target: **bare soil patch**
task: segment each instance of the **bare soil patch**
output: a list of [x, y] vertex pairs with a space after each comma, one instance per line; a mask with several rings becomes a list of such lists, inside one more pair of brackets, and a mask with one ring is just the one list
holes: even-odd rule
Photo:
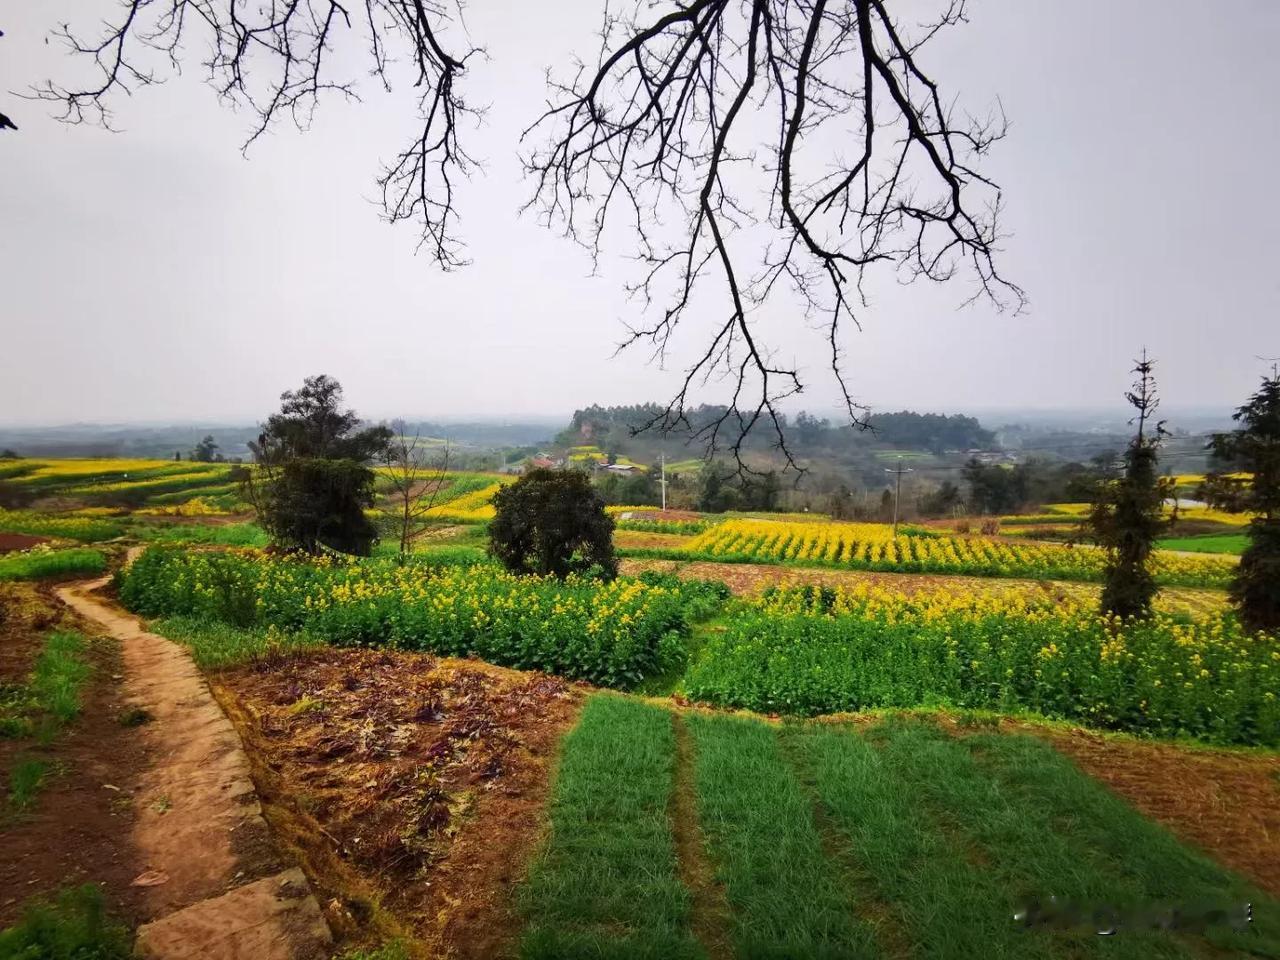
[[[0, 739], [0, 811], [4, 807], [8, 770], [19, 753], [41, 758], [52, 770], [31, 809], [12, 816], [0, 812], [0, 929], [14, 922], [27, 898], [52, 895], [66, 884], [96, 883], [103, 887], [109, 907], [131, 924], [145, 918], [142, 888], [130, 886], [142, 869], [141, 858], [129, 839], [137, 813], [137, 785], [149, 759], [138, 730], [118, 722], [125, 705], [120, 690], [121, 656], [118, 642], [93, 636], [87, 653], [94, 671], [83, 691], [82, 714], [45, 747], [30, 739]], [[18, 682], [26, 678], [43, 642], [43, 632], [52, 629], [76, 629], [91, 636], [87, 626], [34, 584], [0, 584], [0, 682]]]
[[673, 549], [682, 548], [690, 541], [691, 537], [685, 535], [656, 532], [620, 529], [614, 532], [614, 543], [617, 548], [654, 548]]
[[1123, 740], [1079, 730], [1069, 731], [1036, 730], [1090, 775], [1102, 782], [1147, 816], [1163, 824], [1177, 836], [1254, 881], [1271, 894], [1280, 896], [1280, 756], [1188, 748], [1172, 744]]
[[50, 538], [26, 534], [8, 533], [0, 533], [0, 554], [9, 552], [25, 550], [43, 543], [50, 542]]
[[433, 955], [462, 958], [501, 956], [511, 951], [519, 926], [510, 895], [542, 833], [550, 769], [560, 735], [575, 721], [582, 697], [580, 689], [556, 678], [465, 661], [388, 651], [327, 650], [218, 673], [211, 682], [237, 726], [251, 756], [257, 788], [275, 833], [293, 845], [318, 891], [335, 932], [348, 942], [369, 942], [402, 932], [426, 943]]

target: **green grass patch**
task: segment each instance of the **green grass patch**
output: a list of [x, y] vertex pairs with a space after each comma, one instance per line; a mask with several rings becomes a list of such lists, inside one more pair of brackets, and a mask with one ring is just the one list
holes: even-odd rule
[[0, 932], [0, 957], [4, 960], [128, 960], [133, 956], [130, 933], [125, 927], [108, 916], [100, 889], [92, 884], [63, 890], [53, 901], [39, 900], [28, 904], [16, 925]]
[[172, 616], [153, 622], [150, 626], [154, 631], [187, 647], [198, 666], [208, 671], [312, 649], [325, 645], [323, 641], [312, 637], [301, 631], [284, 631], [272, 627], [260, 628], [241, 628], [213, 620], [189, 616]]
[[[957, 764], [990, 785], [985, 793], [1004, 797], [1020, 820], [1032, 828], [1056, 829], [1067, 851], [1061, 866], [1066, 874], [1076, 873], [1084, 864], [1096, 864], [1105, 885], [1114, 884], [1114, 897], [1132, 896], [1144, 905], [1213, 904], [1230, 907], [1253, 903], [1254, 922], [1250, 931], [1237, 934], [1227, 925], [1212, 926], [1205, 936], [1215, 947], [1280, 958], [1280, 904], [1237, 875], [1179, 841], [1163, 827], [1147, 819], [1044, 742], [1032, 737], [985, 734], [970, 736], [954, 749], [967, 750], [975, 763], [970, 767], [961, 756]], [[1049, 878], [1042, 882], [1064, 885], [1063, 879]], [[1097, 895], [1109, 897], [1112, 893], [1103, 887]], [[976, 807], [968, 815], [979, 823]]]
[[81, 690], [93, 670], [84, 657], [86, 650], [86, 640], [80, 633], [68, 632], [54, 632], [48, 636], [34, 666], [30, 686], [37, 707], [61, 725], [69, 723], [79, 715], [81, 708]]
[[701, 823], [733, 913], [733, 940], [737, 957], [861, 958], [879, 956], [870, 927], [855, 917], [853, 897], [836, 865], [825, 856], [809, 798], [780, 751], [776, 730], [760, 722], [736, 718], [693, 715], [686, 718], [694, 746], [697, 805]]
[[73, 632], [54, 632], [47, 637], [33, 665], [32, 671], [26, 683], [0, 685], [0, 736], [13, 738], [29, 736], [38, 732], [47, 743], [60, 728], [74, 720], [80, 712], [82, 687], [91, 674], [92, 668], [85, 658], [87, 642], [81, 634]]
[[520, 951], [525, 958], [555, 957], [702, 958], [703, 952], [689, 931], [690, 898], [679, 879], [669, 813], [674, 777], [675, 736], [670, 712], [617, 696], [597, 695], [587, 702], [578, 726], [566, 737], [550, 807], [551, 834], [546, 847], [536, 858], [519, 900], [529, 923]]
[[28, 580], [48, 578], [100, 574], [106, 569], [106, 556], [100, 551], [83, 547], [64, 550], [47, 550], [39, 549], [0, 556], [0, 581], [11, 580]]
[[0, 738], [12, 739], [30, 736], [34, 729], [31, 716], [36, 711], [36, 702], [28, 683], [0, 683]]
[[889, 905], [889, 923], [900, 929], [912, 955], [948, 960], [981, 957], [991, 960], [1031, 960], [1059, 955], [1045, 938], [1030, 935], [1010, 921], [1019, 904], [1000, 865], [975, 864], [949, 836], [928, 807], [895, 769], [894, 758], [872, 748], [863, 738], [842, 727], [806, 725], [787, 738], [813, 776], [815, 792], [847, 844], [851, 858], [864, 867], [865, 876], [857, 888], [876, 900]]
[[1165, 538], [1157, 541], [1157, 546], [1162, 549], [1219, 554], [1242, 554], [1248, 544], [1248, 537], [1244, 534], [1220, 534], [1198, 536]]
[[6, 510], [0, 509], [0, 532], [15, 533], [74, 540], [90, 543], [113, 539], [121, 535], [124, 529], [121, 524], [113, 520], [89, 517], [64, 516], [28, 511]]
[[[1246, 896], [1245, 884], [1185, 847], [1083, 774], [1049, 746], [1031, 737], [983, 734], [957, 741], [930, 724], [911, 721], [885, 723], [874, 734], [886, 762], [900, 778], [904, 795], [916, 796], [950, 832], [951, 838], [1019, 900], [1047, 902], [1050, 896], [1092, 908], [1106, 906], [1127, 914], [1175, 904], [1254, 902], [1256, 914], [1267, 918], [1252, 931], [1238, 935], [1223, 927], [1213, 928], [1208, 935], [1214, 944], [1249, 949], [1265, 956], [1280, 956], [1280, 942], [1275, 941], [1274, 908], [1261, 894]], [[1113, 938], [1076, 934], [1070, 938], [1073, 954], [1107, 957], [1182, 958], [1200, 955], [1189, 935], [1130, 928]], [[1031, 939], [1056, 936], [1046, 931], [1026, 931]]]
[[29, 808], [34, 802], [41, 787], [51, 772], [51, 765], [46, 759], [23, 754], [16, 757], [9, 770], [7, 802], [11, 811], [20, 812]]
[[252, 522], [225, 524], [137, 524], [132, 531], [137, 538], [149, 543], [171, 545], [209, 545], [262, 548], [269, 544], [271, 538], [260, 526]]

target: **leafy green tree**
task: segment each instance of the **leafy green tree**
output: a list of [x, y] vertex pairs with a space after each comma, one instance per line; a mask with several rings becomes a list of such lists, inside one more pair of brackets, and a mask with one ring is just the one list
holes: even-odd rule
[[942, 482], [937, 489], [921, 497], [918, 504], [918, 509], [922, 515], [930, 517], [940, 517], [952, 515], [962, 501], [961, 489], [951, 481], [947, 480]]
[[1264, 377], [1260, 389], [1232, 416], [1241, 428], [1214, 436], [1211, 446], [1216, 462], [1227, 463], [1251, 477], [1209, 474], [1205, 484], [1216, 506], [1257, 513], [1248, 526], [1249, 543], [1243, 554], [1231, 587], [1230, 595], [1239, 608], [1241, 619], [1249, 629], [1280, 632], [1280, 374], [1273, 368], [1271, 377]]
[[743, 486], [741, 494], [743, 505], [746, 509], [762, 511], [776, 511], [781, 491], [781, 483], [775, 470], [770, 470], [757, 477], [750, 477]]
[[1012, 512], [1020, 506], [1024, 499], [1020, 481], [1020, 475], [1009, 469], [999, 465], [985, 464], [975, 458], [971, 458], [962, 469], [962, 476], [969, 486], [969, 502], [973, 513], [997, 515]]
[[206, 435], [195, 447], [190, 456], [191, 460], [199, 462], [214, 462], [219, 446], [212, 435]]
[[281, 411], [270, 416], [256, 444], [250, 444], [259, 460], [285, 460], [294, 458], [343, 459], [364, 462], [375, 460], [385, 451], [393, 436], [391, 429], [384, 424], [356, 430], [362, 422], [355, 411], [341, 409], [343, 390], [338, 381], [324, 374], [306, 378], [301, 389], [282, 393]]
[[878, 517], [881, 522], [889, 522], [893, 516], [893, 493], [887, 488], [882, 491], [878, 513]]
[[352, 460], [330, 460], [318, 458], [293, 458], [279, 465], [269, 486], [257, 504], [259, 522], [271, 535], [275, 545], [316, 554], [324, 547], [348, 554], [368, 556], [378, 539], [377, 530], [363, 511], [374, 503], [374, 472], [363, 464]]
[[705, 463], [701, 469], [699, 477], [699, 488], [696, 503], [697, 509], [703, 512], [720, 513], [738, 506], [740, 498], [739, 492], [729, 484], [731, 472], [715, 463]]
[[612, 542], [614, 522], [605, 512], [604, 505], [586, 474], [575, 470], [560, 471], [536, 469], [527, 473], [514, 483], [500, 489], [493, 499], [496, 515], [489, 528], [491, 554], [513, 573], [551, 575], [562, 578], [574, 572], [595, 572], [607, 580], [617, 576], [617, 565]]
[[6, 448], [0, 452], [0, 459], [19, 459], [19, 454], [12, 449]]
[[1086, 522], [1093, 537], [1107, 552], [1101, 603], [1103, 612], [1125, 618], [1150, 616], [1152, 601], [1157, 589], [1149, 560], [1156, 541], [1172, 522], [1164, 515], [1164, 501], [1174, 493], [1172, 479], [1158, 476], [1158, 451], [1165, 435], [1163, 421], [1152, 423], [1153, 414], [1159, 403], [1153, 372], [1154, 361], [1148, 360], [1145, 351], [1133, 370], [1139, 376], [1125, 398], [1136, 409], [1136, 432], [1123, 455], [1124, 468], [1120, 479], [1099, 482]]
[[242, 481], [246, 497], [255, 506], [260, 522], [277, 546], [317, 553], [324, 547], [346, 553], [368, 556], [377, 540], [376, 529], [363, 512], [373, 504], [375, 475], [368, 462], [385, 451], [393, 434], [385, 425], [359, 429], [361, 421], [354, 411], [341, 408], [342, 388], [336, 380], [323, 375], [307, 378], [302, 389], [283, 393], [281, 411], [269, 417], [257, 441], [250, 444], [259, 466]]

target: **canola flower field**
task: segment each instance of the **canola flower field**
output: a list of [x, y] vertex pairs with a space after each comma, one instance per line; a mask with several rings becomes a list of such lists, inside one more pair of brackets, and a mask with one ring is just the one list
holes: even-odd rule
[[450, 476], [449, 484], [437, 497], [437, 501], [424, 515], [430, 518], [457, 523], [484, 523], [492, 519], [496, 513], [491, 500], [501, 487], [511, 480], [504, 478], [500, 479], [491, 474], [459, 474]]
[[197, 496], [205, 498], [225, 512], [238, 506], [237, 485], [230, 480], [234, 464], [146, 459], [101, 458], [97, 459], [14, 459], [0, 461], [0, 482], [30, 497], [67, 497], [89, 502], [155, 506], [181, 504]]
[[[962, 574], [982, 576], [1094, 581], [1100, 579], [1104, 564], [1104, 553], [1094, 547], [1030, 543], [1010, 543], [982, 537], [938, 536], [919, 531], [893, 536], [891, 528], [883, 524], [835, 523], [794, 523], [763, 520], [730, 520], [713, 527], [686, 543], [680, 552], [697, 559], [839, 567], [878, 571]], [[1236, 564], [1233, 559], [1219, 556], [1189, 557], [1160, 551], [1155, 558], [1156, 579], [1163, 584], [1199, 587], [1226, 587]]]
[[691, 699], [760, 711], [810, 715], [886, 707], [940, 706], [1035, 713], [1105, 728], [1168, 736], [1191, 736], [1218, 743], [1280, 745], [1280, 637], [1246, 634], [1232, 615], [1224, 612], [1192, 618], [1158, 615], [1148, 622], [1113, 622], [1099, 616], [1094, 603], [1034, 598], [1021, 591], [982, 595], [920, 594], [910, 597], [877, 587], [823, 589], [811, 587], [774, 590], [744, 603], [722, 632], [712, 634], [686, 675], [681, 688]]
[[474, 656], [501, 665], [538, 670], [624, 689], [671, 666], [681, 654], [690, 606], [710, 588], [693, 584], [617, 580], [609, 584], [571, 578], [566, 581], [509, 575], [492, 565], [441, 567], [420, 563], [402, 565], [393, 560], [311, 561], [272, 557], [253, 551], [202, 552], [153, 547], [120, 576], [120, 599], [130, 609], [147, 616], [189, 616], [247, 627], [305, 631], [314, 639], [339, 645], [379, 645], [458, 656]]
[[15, 533], [63, 539], [69, 539], [89, 543], [113, 539], [123, 533], [123, 526], [107, 517], [41, 513], [32, 511], [0, 510], [0, 533]]
[[[1192, 616], [1161, 614], [1146, 623], [1117, 623], [1099, 617], [1091, 598], [1043, 597], [1013, 587], [969, 595], [940, 590], [906, 595], [883, 586], [777, 588], [751, 598], [731, 600], [722, 584], [652, 576], [608, 582], [512, 577], [491, 564], [449, 565], [379, 559], [346, 562], [293, 560], [244, 549], [218, 552], [152, 547], [120, 579], [120, 599], [140, 614], [271, 631], [313, 643], [380, 646], [478, 658], [502, 665], [539, 670], [626, 690], [656, 678], [694, 701], [773, 713], [810, 715], [881, 708], [944, 707], [1038, 714], [1103, 728], [1235, 744], [1280, 745], [1280, 637], [1246, 635], [1230, 612], [1215, 609]], [[696, 626], [715, 615], [713, 630]]]

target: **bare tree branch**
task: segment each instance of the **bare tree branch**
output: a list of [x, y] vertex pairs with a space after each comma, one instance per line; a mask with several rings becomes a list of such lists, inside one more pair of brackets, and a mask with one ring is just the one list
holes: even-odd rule
[[[798, 368], [776, 361], [756, 318], [780, 284], [788, 286], [823, 330], [831, 367], [850, 422], [865, 427], [868, 410], [856, 403], [846, 381], [841, 350], [843, 323], [857, 327], [867, 304], [862, 285], [877, 268], [893, 278], [942, 282], [963, 276], [974, 286], [965, 303], [984, 297], [1000, 308], [1025, 306], [1024, 293], [996, 267], [1000, 190], [973, 166], [1007, 131], [1003, 116], [958, 119], [920, 63], [920, 51], [940, 30], [964, 22], [964, 0], [952, 0], [929, 22], [904, 30], [880, 0], [676, 0], [634, 4], [626, 14], [606, 13], [596, 67], [580, 66], [569, 80], [548, 79], [552, 99], [523, 137], [540, 140], [525, 157], [533, 192], [526, 208], [585, 247], [598, 264], [607, 224], [629, 233], [640, 273], [629, 288], [651, 319], [628, 332], [620, 350], [645, 340], [662, 363], [700, 288], [720, 291], [724, 305], [674, 397], [645, 428], [691, 430], [712, 449], [727, 448], [743, 469], [743, 443], [752, 430], [765, 426], [790, 467], [798, 466], [787, 446], [780, 403], [805, 389]], [[693, 427], [688, 416], [691, 392], [713, 379], [727, 381], [733, 400], [722, 417]]]
[[[64, 23], [55, 32], [73, 52], [93, 62], [97, 77], [84, 87], [68, 87], [50, 80], [33, 89], [29, 96], [59, 104], [63, 121], [74, 123], [94, 122], [111, 129], [113, 100], [161, 81], [156, 61], [176, 73], [189, 50], [203, 43], [207, 51], [202, 61], [210, 84], [225, 102], [247, 109], [253, 118], [244, 150], [283, 118], [306, 130], [323, 95], [359, 99], [355, 81], [335, 73], [333, 49], [345, 42], [367, 47], [371, 74], [388, 92], [393, 86], [390, 72], [397, 56], [412, 66], [418, 101], [417, 129], [407, 144], [387, 163], [378, 180], [384, 217], [391, 222], [413, 220], [421, 230], [420, 246], [446, 269], [466, 263], [456, 229], [455, 185], [475, 164], [459, 143], [458, 128], [463, 117], [479, 115], [460, 95], [457, 82], [471, 58], [483, 52], [469, 45], [450, 53], [441, 38], [446, 27], [462, 13], [454, 0], [318, 0], [119, 0], [120, 13], [96, 39], [85, 39]], [[363, 16], [350, 12], [362, 4]]]
[[405, 556], [411, 552], [414, 543], [431, 524], [430, 512], [448, 483], [448, 470], [451, 451], [447, 442], [437, 459], [431, 460], [418, 432], [409, 436], [407, 426], [402, 419], [392, 423], [394, 436], [384, 452], [385, 473], [392, 486], [391, 498], [396, 504], [400, 555]]

